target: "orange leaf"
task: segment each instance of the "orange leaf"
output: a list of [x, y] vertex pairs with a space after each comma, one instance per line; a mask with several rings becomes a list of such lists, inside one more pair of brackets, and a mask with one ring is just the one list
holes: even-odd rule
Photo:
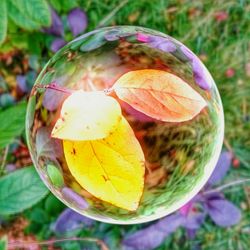
[[173, 74], [161, 70], [149, 69], [144, 69], [142, 70], [130, 71], [119, 78], [114, 85], [113, 88], [119, 98], [132, 106], [132, 107], [145, 114], [159, 120], [169, 122], [180, 122], [187, 121], [195, 117], [207, 104], [201, 95], [180, 78]]

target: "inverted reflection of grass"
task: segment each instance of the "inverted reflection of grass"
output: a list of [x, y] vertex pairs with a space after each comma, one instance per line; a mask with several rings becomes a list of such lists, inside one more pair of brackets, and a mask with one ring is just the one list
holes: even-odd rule
[[[152, 152], [150, 152], [152, 159], [159, 159], [159, 152], [161, 152], [163, 147], [165, 152], [167, 152], [176, 147], [178, 152], [180, 149], [182, 155], [181, 160], [176, 158], [164, 157], [162, 159], [163, 166], [169, 174], [168, 178], [163, 185], [150, 189], [146, 187], [139, 207], [135, 214], [132, 214], [122, 210], [103, 204], [98, 204], [96, 212], [105, 216], [109, 216], [115, 219], [121, 219], [120, 215], [124, 220], [132, 218], [137, 215], [144, 216], [153, 214], [158, 206], [162, 206], [167, 207], [179, 200], [187, 193], [191, 191], [196, 184], [203, 175], [204, 171], [204, 166], [208, 163], [212, 156], [214, 151], [214, 144], [217, 141], [211, 141], [216, 137], [219, 132], [219, 125], [215, 114], [211, 116], [211, 122], [208, 122], [209, 117], [205, 115], [201, 115], [196, 122], [180, 126], [172, 126], [166, 129], [159, 125], [158, 129], [152, 129], [147, 132], [147, 136], [157, 138], [154, 147], [152, 147]], [[184, 163], [188, 162], [193, 159], [196, 162], [189, 172], [184, 173], [183, 168]], [[167, 142], [163, 140], [164, 136], [167, 138]], [[172, 162], [172, 167], [168, 169], [168, 167]], [[92, 212], [95, 213], [95, 207]], [[207, 124], [211, 124], [211, 126], [207, 126]], [[213, 110], [212, 113], [216, 111]]]

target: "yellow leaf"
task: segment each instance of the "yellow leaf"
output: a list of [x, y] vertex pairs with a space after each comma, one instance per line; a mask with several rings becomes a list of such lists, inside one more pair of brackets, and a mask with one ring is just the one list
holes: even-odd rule
[[126, 120], [123, 117], [116, 130], [107, 137], [101, 140], [81, 141], [63, 141], [64, 152], [68, 167], [71, 173], [81, 186], [97, 198], [110, 203], [118, 207], [128, 210], [133, 211], [137, 209], [143, 191], [144, 183], [145, 161], [143, 152], [139, 143], [136, 138], [132, 129]]
[[78, 141], [83, 140], [90, 140], [101, 139], [107, 137], [118, 125], [122, 117], [121, 113], [121, 109], [119, 104], [114, 98], [107, 96], [102, 92], [86, 92], [79, 90], [70, 95], [64, 102], [62, 106], [60, 118], [57, 121], [52, 131], [51, 136], [56, 138], [63, 139]]

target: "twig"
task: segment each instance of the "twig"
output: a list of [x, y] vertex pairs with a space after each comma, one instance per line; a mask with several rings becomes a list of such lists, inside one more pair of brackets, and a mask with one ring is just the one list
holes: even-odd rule
[[250, 180], [250, 178], [246, 178], [248, 179], [242, 179], [233, 181], [225, 184], [216, 188], [208, 190], [202, 193], [206, 195], [209, 194], [221, 191], [229, 187], [241, 184], [247, 182], [249, 182]]
[[57, 243], [65, 242], [70, 241], [84, 241], [93, 242], [97, 244], [101, 247], [101, 250], [109, 250], [108, 246], [101, 240], [99, 239], [87, 237], [81, 237], [83, 238], [77, 237], [70, 237], [72, 238], [55, 239], [44, 241], [39, 242], [33, 241], [28, 242], [22, 241], [17, 241], [9, 243], [8, 244], [8, 248], [9, 250], [19, 248], [27, 248], [27, 249], [32, 245], [38, 245], [42, 246], [47, 245], [51, 245]]
[[128, 3], [128, 0], [123, 0], [125, 1], [122, 1], [108, 14], [105, 18], [100, 21], [96, 27], [97, 28], [103, 27], [103, 26], [107, 24], [112, 17], [124, 6]]
[[51, 83], [47, 85], [36, 84], [35, 87], [37, 89], [41, 88], [42, 89], [50, 89], [62, 92], [67, 94], [71, 94], [75, 91], [73, 90], [71, 90], [60, 86], [55, 83]]
[[89, 86], [92, 91], [96, 91], [97, 90], [90, 78], [88, 78], [86, 79]]
[[8, 144], [5, 148], [3, 156], [2, 161], [0, 168], [0, 177], [3, 172], [4, 166], [5, 166], [8, 153], [9, 149], [9, 145]]

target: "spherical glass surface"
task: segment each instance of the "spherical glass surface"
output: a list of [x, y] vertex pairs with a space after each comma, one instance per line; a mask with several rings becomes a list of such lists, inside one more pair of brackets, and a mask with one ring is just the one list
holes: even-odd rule
[[[29, 100], [26, 124], [27, 139], [33, 162], [42, 179], [54, 195], [71, 208], [83, 215], [100, 221], [121, 224], [130, 224], [146, 222], [163, 217], [177, 210], [195, 196], [205, 184], [214, 169], [221, 149], [224, 129], [223, 110], [218, 90], [211, 76], [206, 68], [196, 56], [183, 44], [171, 37], [159, 32], [145, 28], [129, 26], [118, 26], [99, 29], [86, 34], [70, 42], [53, 56], [46, 65], [38, 77], [34, 86]], [[138, 208], [134, 212], [123, 209], [97, 198], [80, 185], [70, 172], [64, 153], [62, 140], [51, 137], [51, 132], [59, 116], [63, 102], [68, 96], [70, 91], [80, 90], [87, 91], [101, 91], [112, 88], [113, 84], [123, 75], [127, 72], [145, 69], [154, 69], [168, 72], [179, 77], [184, 81], [204, 99], [207, 105], [203, 110], [192, 119], [182, 122], [163, 122], [148, 116], [124, 102], [119, 101], [123, 116], [127, 120], [142, 148], [145, 158], [145, 164], [144, 187]], [[56, 84], [57, 90], [46, 88], [51, 83]], [[140, 102], [149, 101], [143, 97]], [[82, 169], [89, 166], [83, 164]], [[155, 104], [146, 103], [150, 106]]]

